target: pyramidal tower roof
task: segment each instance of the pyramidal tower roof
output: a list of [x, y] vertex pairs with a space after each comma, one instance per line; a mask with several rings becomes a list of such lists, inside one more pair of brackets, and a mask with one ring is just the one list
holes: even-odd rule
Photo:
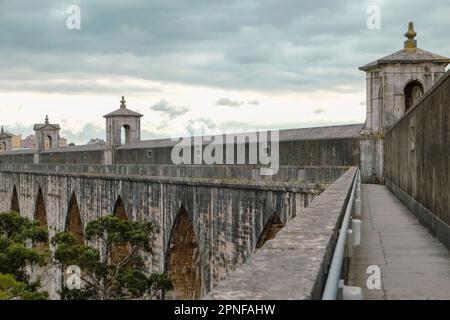
[[9, 138], [13, 137], [13, 134], [11, 134], [5, 131], [3, 125], [0, 130], [0, 137], [3, 138]]
[[46, 115], [45, 120], [43, 124], [35, 124], [33, 128], [35, 130], [39, 130], [45, 127], [50, 127], [48, 128], [60, 130], [60, 126], [57, 124], [53, 124], [49, 123], [49, 120], [48, 115]]
[[103, 116], [106, 118], [117, 116], [127, 116], [142, 117], [143, 115], [139, 113], [126, 108], [126, 102], [124, 98], [124, 96], [122, 96], [122, 98], [120, 102], [120, 108], [112, 112], [105, 115]]
[[450, 63], [450, 58], [444, 57], [419, 48], [417, 46], [417, 41], [415, 38], [417, 34], [414, 29], [414, 23], [410, 21], [408, 31], [404, 34], [407, 39], [404, 43], [404, 48], [394, 53], [380, 59], [374, 61], [359, 68], [359, 69], [364, 71], [372, 69], [384, 64], [406, 63], [409, 64], [425, 62], [442, 63], [446, 65]]

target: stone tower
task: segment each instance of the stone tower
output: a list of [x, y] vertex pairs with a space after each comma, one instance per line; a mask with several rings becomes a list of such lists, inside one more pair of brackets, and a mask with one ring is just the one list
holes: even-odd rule
[[126, 102], [123, 95], [121, 100], [120, 108], [108, 114], [104, 115], [106, 119], [106, 141], [105, 164], [113, 164], [113, 149], [121, 145], [140, 141], [140, 119], [143, 115], [126, 108]]
[[410, 21], [408, 30], [405, 34], [406, 39], [403, 49], [359, 68], [366, 73], [366, 121], [361, 136], [360, 144], [362, 177], [365, 182], [383, 183], [384, 134], [412, 107], [416, 104], [425, 91], [429, 90], [445, 72], [446, 66], [450, 63], [450, 59], [424, 50], [417, 47], [416, 34], [413, 23]]
[[47, 115], [44, 124], [34, 124], [35, 138], [35, 142], [38, 152], [50, 148], [59, 148], [59, 136], [60, 126], [57, 124], [53, 124], [49, 123], [49, 119]]
[[5, 132], [3, 126], [1, 127], [0, 136], [0, 152], [6, 152], [11, 151], [12, 147], [12, 139], [13, 135], [9, 133]]

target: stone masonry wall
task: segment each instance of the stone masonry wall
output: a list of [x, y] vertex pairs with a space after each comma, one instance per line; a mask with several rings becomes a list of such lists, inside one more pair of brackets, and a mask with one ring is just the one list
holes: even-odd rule
[[401, 118], [386, 135], [385, 142], [385, 175], [387, 179], [416, 201], [433, 213], [437, 218], [443, 221], [448, 225], [450, 224], [450, 72], [447, 72], [436, 85], [425, 94], [421, 101]]
[[331, 262], [340, 227], [348, 201], [356, 172], [356, 167], [353, 167], [311, 202], [309, 206], [303, 210], [301, 214], [293, 219], [278, 233], [274, 239], [269, 241], [243, 264], [237, 267], [234, 272], [207, 295], [205, 299], [230, 300], [308, 300], [321, 298], [326, 279], [326, 273]]
[[[251, 255], [267, 221], [276, 213], [284, 223], [301, 214], [303, 210], [328, 184], [310, 184], [297, 181], [286, 182], [274, 181], [235, 180], [227, 181], [214, 179], [174, 178], [162, 176], [158, 177], [121, 174], [120, 168], [114, 168], [119, 171], [112, 174], [89, 172], [72, 167], [72, 172], [61, 170], [56, 166], [46, 166], [46, 171], [39, 165], [30, 165], [24, 171], [13, 165], [0, 165], [0, 211], [7, 211], [11, 209], [12, 189], [16, 186], [21, 214], [33, 220], [39, 188], [41, 187], [50, 237], [57, 232], [65, 230], [70, 200], [73, 194], [76, 198], [83, 228], [89, 221], [113, 212], [117, 200], [120, 195], [129, 219], [141, 221], [153, 221], [157, 227], [158, 233], [154, 243], [155, 255], [147, 260], [149, 270], [164, 271], [166, 259], [170, 250], [169, 242], [174, 224], [180, 212], [180, 208], [184, 207], [192, 226], [192, 232], [198, 244], [198, 253], [200, 260], [200, 289], [202, 296]], [[60, 285], [61, 277], [56, 275], [50, 285], [52, 292], [56, 291]]]
[[[304, 140], [281, 141], [279, 147], [279, 157], [280, 165], [285, 166], [348, 166], [357, 165], [359, 161], [359, 143], [357, 138], [332, 138], [328, 139]], [[123, 146], [114, 151], [114, 164], [151, 165], [169, 165], [173, 164], [171, 154], [173, 146], [159, 147], [131, 147]], [[39, 163], [46, 164], [105, 164], [105, 156], [103, 150], [91, 150], [77, 151], [77, 147], [59, 148], [57, 152], [50, 150], [39, 153]], [[35, 152], [31, 150], [0, 154], [0, 163], [34, 163]], [[248, 153], [246, 156], [246, 163], [248, 163]], [[194, 152], [191, 153], [193, 158]]]

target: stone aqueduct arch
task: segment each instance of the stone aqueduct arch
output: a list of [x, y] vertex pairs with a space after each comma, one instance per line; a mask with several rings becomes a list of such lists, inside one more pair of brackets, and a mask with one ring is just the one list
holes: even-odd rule
[[[44, 200], [41, 187], [39, 186], [37, 195], [36, 196], [35, 206], [33, 216], [34, 216], [34, 220], [38, 222], [40, 226], [47, 230], [48, 230], [48, 226], [46, 209]], [[38, 244], [38, 247], [43, 248], [48, 248], [49, 246], [49, 242], [45, 243], [42, 243]]]
[[13, 189], [11, 200], [10, 210], [16, 212], [20, 213], [20, 208], [18, 196], [16, 185], [15, 186], [14, 184]]
[[43, 196], [41, 186], [40, 188], [39, 186], [38, 191], [36, 198], [34, 215], [34, 219], [39, 222], [40, 225], [46, 229], [48, 228], [47, 216], [44, 199]]
[[[132, 248], [128, 245], [116, 245], [111, 247], [111, 251], [109, 254], [109, 256], [112, 262], [119, 262], [125, 258], [130, 252]], [[124, 220], [128, 220], [128, 216], [125, 207], [124, 203], [121, 196], [119, 194], [116, 201], [114, 206], [113, 215], [117, 216], [120, 219]]]
[[125, 220], [128, 220], [128, 216], [126, 212], [125, 206], [121, 196], [119, 195], [117, 198], [117, 199], [114, 206], [113, 214], [118, 217]]
[[255, 249], [259, 249], [260, 248], [268, 241], [273, 239], [276, 235], [285, 225], [281, 220], [278, 214], [274, 213], [273, 213], [268, 220], [265, 225], [263, 229], [255, 247]]
[[69, 202], [67, 215], [65, 227], [67, 232], [72, 232], [75, 236], [76, 240], [81, 244], [85, 243], [84, 242], [84, 229], [82, 224], [80, 212], [76, 195], [74, 191], [73, 191]]
[[202, 277], [201, 270], [200, 251], [196, 235], [195, 234], [192, 222], [187, 211], [182, 205], [174, 221], [172, 228], [165, 261], [165, 270], [172, 281], [174, 286], [173, 298], [178, 299], [198, 299], [202, 293]]
[[[173, 222], [164, 259], [164, 272], [167, 272], [174, 285], [174, 290], [171, 296], [176, 299], [197, 299], [201, 297], [203, 293], [202, 265], [199, 245], [190, 214], [182, 204]], [[69, 200], [65, 225], [65, 230], [73, 233], [80, 243], [84, 243], [84, 230], [77, 198], [75, 191], [72, 192]], [[254, 249], [258, 249], [263, 246], [266, 241], [273, 239], [276, 235], [285, 225], [281, 220], [277, 213], [273, 213], [269, 218], [259, 236]], [[43, 226], [48, 228], [47, 214], [43, 195], [41, 187], [39, 185], [34, 210], [34, 218]], [[128, 219], [128, 215], [122, 197], [118, 195], [114, 205], [113, 214], [122, 219]], [[130, 251], [127, 246], [119, 246], [116, 248], [112, 248], [111, 259], [119, 258]], [[11, 200], [11, 210], [20, 212], [18, 194], [16, 186], [14, 184]]]

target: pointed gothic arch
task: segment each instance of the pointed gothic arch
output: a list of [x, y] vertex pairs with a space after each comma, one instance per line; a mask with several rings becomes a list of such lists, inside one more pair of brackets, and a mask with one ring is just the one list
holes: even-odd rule
[[113, 214], [121, 219], [126, 220], [128, 220], [128, 218], [124, 204], [124, 203], [120, 195], [119, 195], [116, 200], [114, 208]]
[[[120, 245], [121, 244], [116, 244], [111, 247], [109, 254], [110, 258], [113, 263], [118, 263], [121, 261], [130, 253], [131, 249], [130, 245], [126, 244]], [[120, 195], [119, 195], [115, 203], [113, 214], [119, 218], [120, 219], [124, 220], [128, 220], [128, 216], [122, 199]]]
[[11, 200], [10, 210], [15, 212], [20, 213], [20, 209], [18, 195], [17, 190], [15, 185], [14, 184], [13, 189]]
[[81, 220], [80, 212], [75, 192], [72, 193], [69, 203], [67, 216], [66, 223], [66, 231], [70, 232], [74, 234], [76, 239], [80, 244], [84, 244], [84, 232]]
[[36, 198], [34, 216], [35, 220], [39, 222], [40, 225], [46, 229], [48, 228], [47, 217], [46, 209], [41, 187], [39, 187], [38, 192]]
[[[45, 204], [41, 188], [39, 186], [38, 191], [36, 198], [34, 214], [34, 220], [38, 222], [40, 226], [47, 230], [48, 230], [47, 216], [46, 211]], [[38, 243], [37, 248], [43, 249], [48, 248], [49, 244], [48, 242], [43, 242], [45, 243]]]
[[175, 299], [200, 299], [202, 286], [201, 271], [200, 252], [197, 239], [194, 232], [193, 225], [183, 205], [179, 211], [172, 228], [167, 250], [165, 265], [165, 270], [172, 282], [174, 287], [173, 295]]
[[284, 224], [276, 213], [275, 214], [274, 212], [265, 225], [257, 243], [255, 249], [259, 249], [260, 248], [268, 241], [273, 239], [276, 235], [284, 226]]

